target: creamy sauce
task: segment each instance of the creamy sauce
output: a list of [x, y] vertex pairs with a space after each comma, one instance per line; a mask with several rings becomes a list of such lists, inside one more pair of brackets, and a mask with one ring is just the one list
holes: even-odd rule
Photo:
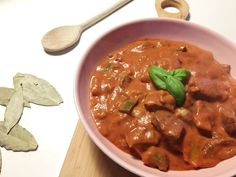
[[[118, 50], [112, 52], [103, 58], [92, 74], [90, 85], [90, 108], [95, 122], [100, 132], [110, 141], [125, 152], [129, 153], [142, 160], [146, 165], [157, 168], [163, 171], [172, 170], [186, 170], [210, 167], [214, 166], [224, 159], [228, 159], [236, 154], [236, 98], [236, 83], [230, 74], [230, 66], [218, 63], [213, 57], [212, 53], [185, 42], [159, 39], [141, 39], [133, 42]], [[152, 65], [159, 66], [167, 70], [172, 70], [178, 68], [184, 68], [190, 71], [191, 75], [185, 82], [185, 101], [182, 107], [177, 106], [173, 97], [169, 92], [157, 89], [149, 78], [148, 69]]]

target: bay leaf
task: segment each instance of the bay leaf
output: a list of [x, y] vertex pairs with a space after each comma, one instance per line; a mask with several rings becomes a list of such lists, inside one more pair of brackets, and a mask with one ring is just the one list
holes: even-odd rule
[[37, 149], [38, 145], [33, 135], [27, 130], [18, 124], [15, 125], [7, 135], [7, 130], [5, 126], [4, 122], [0, 122], [0, 146], [5, 148], [6, 150], [10, 150], [19, 152], [20, 151], [25, 152], [32, 151]]
[[17, 73], [13, 78], [13, 84], [15, 89], [22, 88], [21, 82], [23, 78], [24, 80], [24, 74], [20, 73]]
[[9, 103], [10, 99], [14, 93], [15, 92], [14, 89], [9, 88], [5, 87], [0, 87], [0, 105], [1, 105], [5, 106]]
[[16, 89], [22, 87], [24, 99], [28, 100], [29, 102], [41, 105], [49, 106], [58, 105], [63, 102], [63, 101], [59, 93], [58, 92], [50, 83], [43, 79], [41, 79], [35, 76], [30, 74], [26, 74], [18, 73], [13, 79], [14, 85]]
[[[13, 94], [15, 93], [15, 89], [11, 88], [4, 87], [0, 87], [0, 105], [4, 106], [8, 106], [7, 105], [9, 102]], [[24, 107], [29, 107], [29, 108], [31, 107], [29, 102], [28, 101], [24, 99]]]
[[24, 109], [23, 102], [23, 94], [22, 89], [19, 89], [15, 91], [10, 100], [7, 106], [6, 105], [6, 110], [4, 116], [4, 124], [6, 128], [7, 132], [8, 133], [11, 129], [11, 128], [17, 124], [20, 119], [23, 112], [23, 107]]

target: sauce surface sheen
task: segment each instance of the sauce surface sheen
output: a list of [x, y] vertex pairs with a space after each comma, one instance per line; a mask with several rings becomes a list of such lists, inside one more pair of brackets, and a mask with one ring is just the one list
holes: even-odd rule
[[[92, 74], [90, 84], [90, 109], [95, 122], [101, 134], [123, 151], [129, 153], [143, 161], [145, 165], [156, 168], [163, 171], [172, 170], [185, 170], [212, 167], [220, 162], [233, 156], [236, 154], [236, 81], [230, 76], [230, 66], [226, 64], [221, 64], [215, 60], [212, 53], [193, 45], [180, 41], [176, 41], [161, 39], [140, 39], [110, 53], [103, 58]], [[184, 103], [181, 107], [177, 106], [174, 98], [168, 91], [159, 89], [154, 85], [148, 74], [148, 69], [151, 65], [158, 66], [168, 71], [180, 68], [185, 68], [190, 72], [190, 76], [184, 81], [185, 89], [185, 99]]]

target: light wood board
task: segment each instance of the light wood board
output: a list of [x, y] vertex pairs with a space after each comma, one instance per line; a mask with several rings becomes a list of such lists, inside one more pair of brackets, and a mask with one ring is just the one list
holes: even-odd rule
[[70, 145], [65, 159], [60, 173], [59, 177], [139, 177], [127, 171], [123, 168], [118, 165], [109, 158], [94, 144], [85, 131], [81, 123], [78, 122]]

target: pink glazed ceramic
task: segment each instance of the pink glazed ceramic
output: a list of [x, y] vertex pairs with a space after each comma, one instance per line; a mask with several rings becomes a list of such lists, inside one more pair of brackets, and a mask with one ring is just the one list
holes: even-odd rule
[[99, 148], [114, 161], [126, 169], [140, 176], [151, 177], [210, 177], [227, 177], [236, 175], [236, 156], [230, 159], [224, 161], [212, 168], [186, 171], [173, 171], [163, 172], [156, 169], [145, 166], [141, 160], [134, 159], [132, 156], [122, 151], [116, 147], [100, 134], [91, 116], [89, 108], [89, 80], [91, 71], [94, 70], [100, 59], [110, 52], [130, 42], [140, 38], [162, 38], [174, 40], [180, 40], [188, 42], [210, 51], [213, 53], [215, 58], [222, 63], [230, 64], [232, 68], [232, 75], [236, 77], [236, 46], [232, 43], [218, 34], [214, 32], [195, 24], [181, 20], [163, 19], [147, 19], [129, 23], [118, 27], [108, 32], [94, 42], [91, 47], [80, 61], [76, 75], [75, 86], [75, 99], [80, 120], [83, 124], [86, 130], [92, 139]]

